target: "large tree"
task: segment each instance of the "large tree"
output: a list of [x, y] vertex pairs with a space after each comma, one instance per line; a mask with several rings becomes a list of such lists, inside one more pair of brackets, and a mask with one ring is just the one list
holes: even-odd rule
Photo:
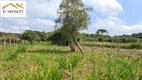
[[85, 6], [82, 1], [83, 0], [62, 0], [62, 1], [59, 7], [59, 10], [57, 11], [58, 17], [56, 20], [57, 25], [58, 23], [62, 26], [61, 29], [61, 36], [64, 37], [62, 38], [68, 40], [69, 42], [69, 46], [70, 44], [71, 51], [75, 51], [75, 47], [77, 43], [78, 35], [78, 33], [80, 30], [87, 29], [88, 25], [90, 23], [89, 10], [90, 12], [91, 8], [85, 8]]
[[104, 29], [98, 29], [96, 32], [97, 35], [101, 35], [108, 34], [108, 31]]
[[37, 40], [41, 38], [39, 38], [37, 33], [31, 30], [26, 30], [22, 35], [22, 39], [28, 40], [32, 45], [33, 41], [37, 41], [35, 40], [39, 41]]

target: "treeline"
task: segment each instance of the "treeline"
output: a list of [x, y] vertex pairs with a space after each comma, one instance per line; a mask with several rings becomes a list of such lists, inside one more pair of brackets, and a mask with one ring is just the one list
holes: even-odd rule
[[[57, 30], [53, 32], [42, 32], [38, 31], [26, 30], [23, 34], [13, 33], [6, 33], [0, 32], [0, 41], [1, 41], [5, 38], [7, 38], [6, 41], [9, 41], [10, 38], [13, 43], [15, 41], [13, 40], [18, 40], [18, 41], [22, 40], [26, 40], [30, 42], [31, 43], [33, 43], [35, 41], [39, 42], [41, 41], [45, 42], [49, 41], [53, 43], [54, 44], [62, 44], [63, 42], [65, 43], [67, 42], [63, 39], [62, 39], [61, 35], [60, 30]], [[81, 40], [91, 42], [95, 41], [98, 42], [114, 42], [127, 43], [131, 43], [142, 42], [142, 33], [135, 33], [131, 35], [127, 35], [115, 36], [113, 37], [109, 35], [95, 34], [90, 34], [83, 33], [79, 34], [78, 38]]]
[[10, 42], [12, 43], [16, 41], [20, 43], [21, 42], [23, 41], [21, 40], [25, 40], [31, 43], [35, 42], [33, 41], [38, 41], [38, 42], [42, 41], [46, 42], [49, 35], [53, 33], [54, 32], [47, 32], [49, 33], [37, 31], [27, 30], [22, 34], [16, 33], [8, 33], [0, 32], [0, 42], [4, 42], [2, 41], [6, 40], [6, 42], [12, 41]]
[[109, 35], [105, 35], [91, 34], [87, 34], [83, 33], [82, 36], [83, 34], [83, 39], [84, 41], [88, 41], [91, 42], [89, 41], [103, 42], [114, 42], [127, 43], [131, 43], [142, 42], [142, 33], [140, 33], [136, 34], [136, 33], [131, 35], [127, 35], [115, 36], [113, 37]]
[[22, 33], [20, 38], [24, 40], [27, 40], [31, 43], [35, 42], [33, 41], [38, 41], [38, 42], [42, 41], [47, 42], [48, 38], [53, 32], [49, 32], [45, 33], [47, 32], [34, 31], [30, 30], [26, 30], [23, 34]]

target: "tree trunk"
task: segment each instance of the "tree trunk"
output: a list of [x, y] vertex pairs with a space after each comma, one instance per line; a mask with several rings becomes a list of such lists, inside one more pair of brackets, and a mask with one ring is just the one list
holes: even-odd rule
[[73, 52], [77, 51], [75, 49], [75, 45], [73, 41], [71, 41], [70, 44], [70, 48], [72, 52]]

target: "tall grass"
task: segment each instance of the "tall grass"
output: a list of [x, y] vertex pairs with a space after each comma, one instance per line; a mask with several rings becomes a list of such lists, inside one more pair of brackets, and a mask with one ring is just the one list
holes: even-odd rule
[[[105, 67], [100, 66], [98, 65], [94, 65], [92, 70], [92, 74], [86, 79], [89, 80], [103, 80], [101, 79], [106, 80], [134, 80], [139, 78], [137, 77], [136, 79], [136, 75], [135, 70], [141, 63], [142, 65], [142, 63], [126, 60], [123, 58], [117, 58], [117, 59], [113, 57], [109, 57], [105, 65]], [[100, 74], [100, 70], [97, 69], [100, 67], [102, 68], [99, 68], [105, 71], [106, 72], [101, 72]]]
[[70, 68], [71, 66], [73, 70], [77, 65], [79, 61], [79, 57], [77, 56], [73, 56], [70, 58], [69, 65], [70, 63]]
[[58, 69], [53, 69], [48, 73], [47, 80], [63, 80], [63, 72]]
[[68, 65], [67, 63], [67, 59], [65, 57], [61, 57], [63, 58], [59, 59], [59, 61], [58, 61], [61, 68], [66, 69], [67, 69]]
[[70, 77], [71, 75], [70, 79], [73, 80], [74, 80], [74, 69], [77, 65], [79, 61], [79, 57], [77, 56], [71, 56], [67, 62], [67, 59], [64, 57], [59, 60], [59, 65], [62, 69], [67, 70], [69, 70], [71, 74]]
[[8, 53], [7, 61], [8, 60], [13, 60], [17, 58], [20, 53], [25, 53], [26, 52], [26, 48], [23, 46], [19, 46], [17, 50], [13, 51], [11, 49]]
[[[83, 54], [83, 56], [78, 53], [79, 52], [71, 53], [61, 54], [61, 52], [54, 52], [56, 51], [50, 52], [46, 52], [46, 51], [42, 53], [38, 52], [37, 48], [38, 49], [42, 50], [48, 48], [52, 49], [57, 46], [51, 47], [50, 45], [44, 44], [36, 45], [36, 44], [33, 46], [34, 45], [27, 45], [26, 47], [22, 46], [9, 51], [3, 52], [0, 57], [0, 80], [87, 80], [85, 79], [90, 80], [141, 80], [142, 72], [142, 61], [140, 58], [139, 60], [131, 58], [132, 59], [127, 59], [119, 57], [110, 56], [102, 54], [89, 53]], [[57, 47], [61, 49], [62, 50], [68, 50], [70, 49], [65, 49], [62, 47]], [[21, 57], [26, 53], [26, 57], [25, 55], [22, 59]], [[17, 68], [17, 63], [20, 63], [20, 66], [19, 64]], [[8, 53], [7, 54], [3, 55], [4, 53]], [[11, 55], [10, 56], [11, 53], [15, 53]], [[31, 46], [32, 46], [32, 50], [31, 47]], [[31, 51], [34, 50], [33, 52]]]

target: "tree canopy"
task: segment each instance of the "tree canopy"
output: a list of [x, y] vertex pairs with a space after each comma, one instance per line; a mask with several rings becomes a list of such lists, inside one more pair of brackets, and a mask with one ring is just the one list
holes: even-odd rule
[[108, 34], [108, 31], [104, 29], [98, 29], [96, 32], [97, 35], [101, 35]]
[[70, 42], [70, 46], [72, 51], [75, 51], [75, 47], [77, 40], [78, 33], [80, 30], [87, 29], [88, 27], [89, 22], [90, 24], [89, 10], [90, 12], [91, 8], [85, 8], [84, 4], [83, 4], [82, 0], [62, 0], [62, 1], [59, 7], [59, 10], [57, 11], [58, 17], [55, 21], [55, 22], [60, 24], [62, 25], [61, 30], [61, 35], [63, 38], [64, 39], [68, 40]]
[[30, 41], [32, 44], [33, 42], [34, 41], [39, 39], [39, 38], [36, 32], [35, 32], [31, 30], [27, 30], [23, 33], [22, 38], [23, 39]]

